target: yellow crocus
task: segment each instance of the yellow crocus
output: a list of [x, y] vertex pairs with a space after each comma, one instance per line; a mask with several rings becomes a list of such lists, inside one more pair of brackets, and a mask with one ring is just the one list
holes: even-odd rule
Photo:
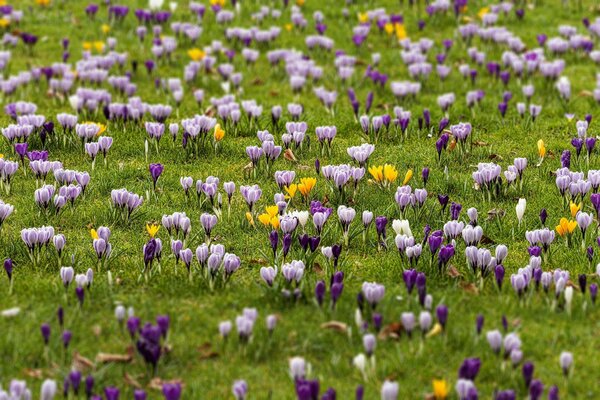
[[251, 226], [253, 226], [255, 225], [253, 216], [252, 215], [250, 212], [246, 212], [245, 216], [246, 218], [246, 219]]
[[290, 32], [293, 28], [293, 25], [289, 23], [287, 24], [285, 24], [284, 27], [286, 30], [286, 31]]
[[153, 238], [154, 238], [157, 233], [158, 232], [160, 227], [158, 224], [154, 223], [149, 223], [147, 224], [146, 225], [146, 230], [150, 237]]
[[100, 41], [95, 41], [93, 44], [94, 47], [97, 52], [101, 52], [103, 51], [105, 46], [104, 42]]
[[96, 125], [99, 129], [97, 135], [98, 136], [99, 136], [106, 131], [106, 125], [104, 125], [104, 124], [91, 121], [86, 121], [83, 123], [87, 124], [91, 124]]
[[577, 226], [577, 222], [573, 220], [567, 220], [567, 219], [563, 217], [560, 221], [558, 226], [556, 226], [556, 230], [559, 235], [561, 236], [565, 236], [567, 234], [572, 234], [575, 229]]
[[406, 173], [405, 177], [403, 181], [403, 185], [407, 185], [409, 183], [413, 176], [413, 170], [411, 169], [409, 169]]
[[94, 239], [99, 239], [99, 237], [96, 230], [94, 229], [90, 229], [90, 234], [92, 238], [92, 239], [96, 240]]
[[358, 13], [358, 19], [359, 23], [363, 24], [369, 22], [369, 18], [368, 13]]
[[265, 209], [267, 214], [272, 218], [278, 215], [279, 210], [276, 204], [271, 206], [269, 206]]
[[108, 24], [103, 24], [101, 27], [101, 29], [104, 34], [108, 34], [110, 32], [111, 28]]
[[270, 223], [274, 230], [275, 228], [275, 230], [279, 229], [280, 224], [279, 219], [277, 216], [272, 218], [271, 219]]
[[432, 329], [426, 334], [427, 339], [428, 338], [439, 335], [443, 330], [441, 324], [436, 322]]
[[546, 148], [543, 140], [541, 138], [537, 143], [538, 151], [540, 158], [544, 158], [546, 154]]
[[42, 6], [46, 6], [50, 5], [51, 1], [49, 0], [35, 0], [36, 4]]
[[487, 13], [489, 13], [489, 7], [484, 7], [480, 9], [477, 14], [480, 19], [484, 19], [483, 18]]
[[371, 174], [374, 180], [378, 183], [382, 182], [383, 180], [383, 166], [372, 166], [368, 168], [369, 173]]
[[267, 213], [263, 213], [258, 216], [259, 223], [260, 221], [264, 226], [268, 226], [271, 222], [271, 216]]
[[217, 123], [214, 128], [214, 139], [218, 142], [222, 140], [223, 139], [225, 135], [225, 131], [221, 128], [220, 124]]
[[9, 26], [10, 24], [10, 20], [4, 17], [0, 19], [0, 28], [5, 28]]
[[205, 57], [205, 53], [204, 51], [197, 48], [193, 48], [189, 50], [188, 51], [187, 53], [191, 60], [193, 61], [200, 61]]
[[300, 184], [297, 185], [298, 189], [304, 197], [308, 197], [308, 196], [316, 184], [316, 178], [308, 177], [310, 178], [302, 178]]
[[395, 24], [395, 30], [396, 36], [398, 40], [402, 40], [408, 37], [407, 34], [404, 24]]
[[82, 45], [83, 49], [87, 51], [90, 51], [92, 48], [92, 43], [87, 41], [84, 41]]
[[571, 215], [574, 219], [580, 210], [582, 205], [581, 204], [577, 204], [571, 201], [569, 206]]
[[294, 197], [297, 191], [297, 187], [298, 188], [296, 184], [292, 184], [288, 186], [285, 186], [284, 188], [287, 193], [286, 198], [290, 199]]
[[392, 183], [396, 180], [398, 176], [398, 172], [396, 168], [392, 165], [386, 163], [383, 167], [383, 175], [385, 179], [388, 183]]
[[438, 380], [439, 379], [434, 379], [432, 383], [433, 387], [433, 391], [434, 397], [437, 400], [443, 400], [447, 398], [449, 391], [449, 386], [446, 380], [442, 379]]
[[297, 6], [301, 7], [305, 4], [305, 0], [296, 0], [296, 2]]
[[389, 22], [385, 24], [384, 27], [385, 32], [389, 35], [392, 35], [394, 32], [394, 25], [391, 23]]

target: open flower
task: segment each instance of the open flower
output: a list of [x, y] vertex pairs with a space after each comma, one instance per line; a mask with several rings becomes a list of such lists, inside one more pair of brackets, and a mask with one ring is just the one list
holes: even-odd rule
[[575, 229], [577, 226], [577, 222], [573, 220], [567, 220], [567, 219], [563, 217], [560, 221], [558, 226], [556, 226], [556, 230], [559, 235], [562, 236], [568, 235], [572, 234]]
[[581, 204], [577, 204], [571, 201], [569, 205], [570, 212], [572, 217], [575, 218], [577, 214], [580, 210], [581, 208]]
[[265, 226], [271, 225], [274, 229], [279, 229], [278, 207], [275, 205], [272, 206], [268, 206], [265, 210], [266, 212], [258, 216], [258, 220]]
[[201, 61], [205, 56], [205, 52], [197, 48], [193, 48], [189, 50], [188, 51], [187, 53], [188, 55], [192, 61]]
[[306, 198], [307, 198], [312, 190], [316, 184], [316, 178], [315, 178], [309, 177], [311, 178], [301, 178], [300, 182], [301, 183], [296, 186], [302, 195]]
[[160, 226], [158, 224], [154, 223], [150, 223], [146, 224], [146, 230], [147, 232], [151, 238], [154, 238], [159, 229]]
[[225, 136], [225, 132], [221, 127], [221, 125], [217, 123], [214, 128], [214, 138], [216, 142], [217, 142], [221, 141], [224, 137]]
[[437, 400], [441, 400], [446, 399], [448, 395], [449, 389], [448, 383], [444, 379], [438, 380], [439, 379], [434, 379], [432, 383], [433, 387], [433, 391], [434, 397]]
[[284, 189], [287, 193], [285, 196], [286, 199], [290, 199], [294, 198], [298, 188], [298, 185], [296, 184], [292, 184], [288, 186], [283, 187], [285, 188]]

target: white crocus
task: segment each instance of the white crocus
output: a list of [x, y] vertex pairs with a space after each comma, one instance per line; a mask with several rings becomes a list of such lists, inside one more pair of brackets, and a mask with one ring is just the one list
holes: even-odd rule
[[290, 215], [298, 219], [298, 222], [301, 226], [304, 229], [307, 222], [308, 221], [309, 213], [308, 211], [295, 211], [290, 214]]
[[292, 357], [289, 361], [289, 366], [290, 376], [294, 379], [304, 378], [306, 375], [306, 363], [303, 357], [295, 356], [297, 357]]
[[516, 213], [519, 224], [520, 225], [524, 216], [526, 208], [526, 199], [524, 198], [520, 198], [517, 204], [516, 209]]
[[410, 224], [408, 220], [393, 220], [392, 227], [396, 234], [399, 235], [403, 234], [410, 237], [413, 237], [412, 232], [410, 228]]
[[366, 354], [360, 353], [353, 358], [353, 365], [360, 371], [363, 376], [363, 377], [366, 381], [366, 371], [367, 359], [365, 355]]
[[160, 10], [162, 7], [164, 3], [164, 0], [149, 0], [149, 4], [148, 5], [151, 10]]
[[565, 303], [567, 311], [570, 315], [571, 311], [571, 307], [573, 298], [573, 287], [571, 286], [567, 286], [564, 291]]

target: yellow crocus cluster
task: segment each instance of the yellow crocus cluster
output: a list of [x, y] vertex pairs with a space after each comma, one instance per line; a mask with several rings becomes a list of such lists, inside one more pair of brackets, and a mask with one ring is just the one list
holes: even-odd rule
[[158, 231], [160, 227], [157, 223], [147, 223], [146, 226], [146, 230], [150, 237], [153, 238], [154, 238]]
[[368, 168], [369, 172], [372, 176], [374, 181], [379, 184], [383, 186], [388, 186], [396, 180], [398, 176], [398, 172], [396, 168], [392, 165], [388, 164], [384, 164], [383, 166], [372, 166]]
[[384, 25], [384, 30], [386, 34], [390, 36], [394, 34], [398, 40], [402, 40], [408, 37], [405, 26], [403, 23], [393, 23], [389, 22]]
[[276, 205], [272, 205], [265, 208], [266, 212], [258, 216], [258, 220], [265, 226], [271, 226], [274, 230], [279, 228], [278, 208]]
[[197, 48], [193, 48], [189, 50], [188, 51], [187, 53], [188, 55], [192, 61], [200, 61], [205, 58], [206, 53], [202, 50]]
[[556, 230], [558, 234], [562, 237], [563, 236], [572, 234], [577, 226], [577, 222], [574, 220], [567, 220], [567, 218], [562, 217], [564, 218], [561, 218], [558, 226], [556, 226]]
[[223, 7], [224, 7], [225, 3], [225, 0], [210, 0], [211, 7], [217, 5]]
[[83, 49], [87, 51], [95, 50], [98, 52], [103, 52], [105, 45], [103, 41], [96, 41], [92, 42], [86, 41], [84, 42], [83, 43]]
[[301, 183], [297, 185], [297, 188], [304, 197], [307, 198], [312, 190], [316, 184], [316, 178], [309, 177], [307, 178], [301, 178], [300, 182]]

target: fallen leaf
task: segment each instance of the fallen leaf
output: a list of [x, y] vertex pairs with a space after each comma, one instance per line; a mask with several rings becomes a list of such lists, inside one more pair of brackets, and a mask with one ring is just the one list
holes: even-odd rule
[[264, 83], [264, 82], [261, 78], [257, 77], [252, 81], [252, 85], [257, 86], [263, 85]]
[[284, 151], [284, 158], [289, 161], [296, 162], [297, 160], [291, 149], [290, 150], [289, 148]]
[[212, 359], [218, 357], [219, 354], [216, 351], [212, 350], [212, 344], [209, 342], [204, 342], [198, 349], [198, 350], [200, 354], [200, 359]]
[[474, 294], [478, 294], [480, 292], [479, 291], [475, 284], [474, 284], [470, 282], [461, 282], [460, 285], [461, 288], [468, 293]]
[[29, 377], [33, 378], [40, 379], [43, 377], [43, 371], [40, 369], [30, 369], [28, 368], [24, 370], [24, 374]]
[[339, 321], [330, 321], [323, 323], [320, 325], [321, 329], [330, 329], [343, 333], [347, 333], [348, 329], [348, 325], [344, 323]]
[[488, 214], [488, 220], [490, 220], [496, 218], [501, 218], [505, 216], [506, 212], [505, 210], [495, 208], [488, 211], [487, 216]]
[[96, 362], [99, 363], [113, 363], [111, 362], [120, 363], [128, 363], [132, 361], [132, 357], [131, 354], [116, 354], [102, 353], [98, 353], [96, 357]]
[[473, 145], [476, 146], [480, 147], [484, 147], [489, 145], [488, 143], [480, 140], [477, 140], [473, 142]]
[[74, 367], [78, 370], [90, 369], [94, 369], [95, 365], [92, 361], [78, 353], [79, 352], [74, 352], [73, 357], [73, 361]]
[[447, 273], [449, 276], [453, 278], [460, 277], [461, 275], [460, 271], [453, 265], [450, 265], [447, 271]]
[[142, 385], [133, 377], [126, 372], [125, 371], [124, 379], [125, 383], [130, 386], [140, 389], [142, 388]]
[[485, 235], [482, 235], [482, 237], [480, 243], [483, 244], [495, 244], [495, 241], [491, 239]]
[[503, 159], [503, 157], [497, 154], [491, 154], [487, 157], [491, 160], [496, 161], [502, 161]]
[[183, 387], [184, 387], [184, 383], [181, 379], [163, 380], [158, 377], [154, 377], [150, 382], [148, 386], [148, 387], [152, 389], [161, 391], [164, 384], [179, 384]]
[[399, 339], [404, 329], [400, 322], [393, 322], [393, 323], [386, 325], [381, 331], [378, 336], [379, 339]]

